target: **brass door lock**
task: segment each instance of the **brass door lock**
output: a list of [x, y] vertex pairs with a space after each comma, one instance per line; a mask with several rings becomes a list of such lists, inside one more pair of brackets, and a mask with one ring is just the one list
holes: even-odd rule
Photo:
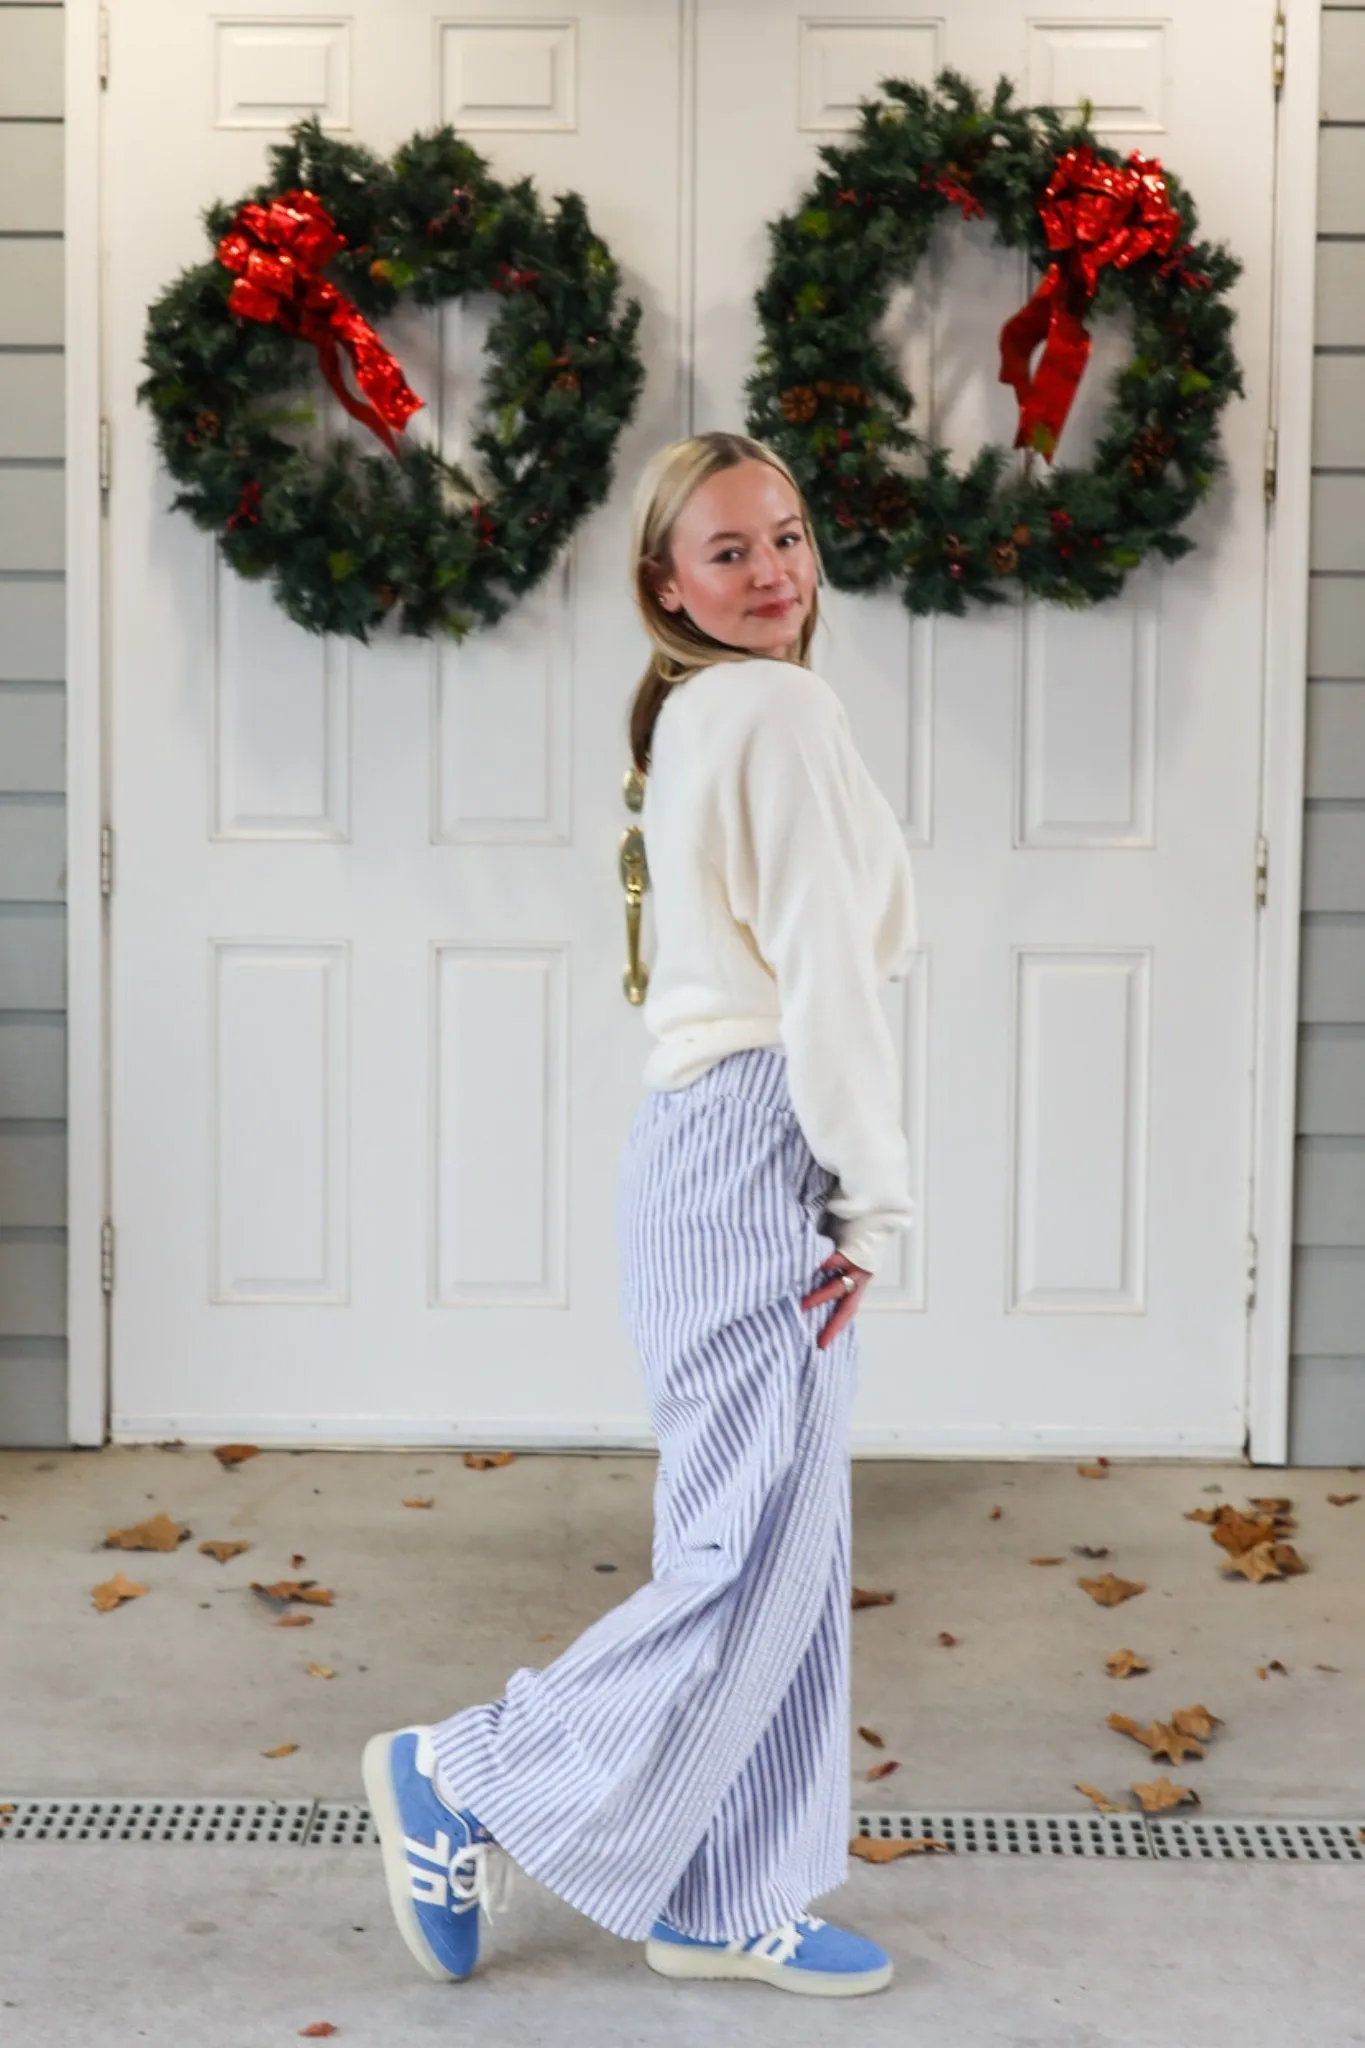
[[[648, 971], [642, 960], [640, 946], [643, 896], [649, 885], [643, 833], [639, 825], [632, 825], [621, 834], [619, 849], [619, 870], [625, 893], [628, 964], [623, 975], [623, 987], [628, 1001], [636, 1007], [644, 1002], [648, 985]], [[644, 777], [633, 766], [623, 779], [623, 797], [628, 809], [638, 813], [644, 805]]]

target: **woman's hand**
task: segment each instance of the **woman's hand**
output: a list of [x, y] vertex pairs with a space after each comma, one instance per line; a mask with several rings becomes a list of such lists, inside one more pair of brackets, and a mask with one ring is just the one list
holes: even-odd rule
[[856, 1265], [841, 1252], [836, 1251], [822, 1263], [822, 1270], [834, 1269], [836, 1273], [846, 1272], [856, 1276], [857, 1286], [848, 1290], [838, 1277], [823, 1282], [802, 1298], [800, 1305], [806, 1309], [831, 1299], [837, 1299], [837, 1307], [817, 1339], [818, 1348], [825, 1348], [857, 1311], [863, 1292], [873, 1276], [871, 1272]]

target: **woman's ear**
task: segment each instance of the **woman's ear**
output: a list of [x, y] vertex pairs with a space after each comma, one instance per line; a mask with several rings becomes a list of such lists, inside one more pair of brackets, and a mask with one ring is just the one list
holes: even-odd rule
[[661, 563], [652, 561], [648, 564], [646, 572], [655, 595], [663, 609], [671, 613], [682, 612], [683, 604], [676, 580], [668, 569]]

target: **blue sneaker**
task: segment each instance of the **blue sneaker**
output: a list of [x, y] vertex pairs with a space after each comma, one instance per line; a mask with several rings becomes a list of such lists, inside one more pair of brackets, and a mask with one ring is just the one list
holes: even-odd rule
[[695, 1939], [656, 1921], [645, 1947], [645, 1962], [660, 1974], [676, 1978], [753, 1978], [799, 1994], [822, 1996], [854, 1996], [878, 1991], [891, 1981], [893, 1967], [886, 1953], [875, 1943], [807, 1914], [747, 1940], [716, 1942]]
[[471, 1810], [451, 1808], [436, 1790], [430, 1728], [418, 1726], [372, 1736], [363, 1752], [362, 1773], [372, 1815], [379, 1837], [390, 1901], [400, 1931], [411, 1953], [432, 1977], [446, 1981], [466, 1979], [477, 1963], [479, 1943], [478, 1911], [481, 1904], [489, 1917], [507, 1901], [512, 1866]]

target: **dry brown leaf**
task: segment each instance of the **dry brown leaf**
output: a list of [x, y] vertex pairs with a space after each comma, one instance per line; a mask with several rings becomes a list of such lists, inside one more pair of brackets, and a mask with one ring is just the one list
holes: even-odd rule
[[1230, 1559], [1223, 1569], [1223, 1576], [1229, 1577], [1240, 1574], [1255, 1584], [1270, 1578], [1278, 1578], [1284, 1576], [1274, 1557], [1275, 1545], [1267, 1540]]
[[126, 1601], [145, 1595], [149, 1589], [144, 1585], [129, 1581], [120, 1569], [111, 1579], [92, 1588], [92, 1596], [96, 1609], [101, 1612], [111, 1611]]
[[537, 1638], [537, 1642], [548, 1642], [556, 1640], [556, 1633], [552, 1631], [540, 1634]]
[[311, 1614], [299, 1613], [288, 1613], [277, 1620], [274, 1625], [283, 1628], [299, 1628], [313, 1625], [315, 1617]]
[[1145, 1583], [1128, 1581], [1118, 1577], [1112, 1572], [1108, 1572], [1101, 1577], [1092, 1578], [1078, 1577], [1076, 1583], [1100, 1605], [1114, 1606], [1147, 1590]]
[[859, 1726], [857, 1732], [861, 1738], [872, 1746], [879, 1748], [884, 1747], [884, 1738], [877, 1732], [869, 1727]]
[[1126, 1810], [1110, 1800], [1098, 1788], [1076, 1781], [1075, 1788], [1091, 1800], [1095, 1807], [1102, 1812], [1117, 1812]]
[[230, 1469], [259, 1454], [259, 1447], [248, 1444], [230, 1444], [214, 1448], [214, 1454], [225, 1469]]
[[1116, 1678], [1125, 1678], [1131, 1675], [1149, 1671], [1149, 1663], [1137, 1656], [1135, 1652], [1128, 1648], [1122, 1648], [1116, 1652], [1107, 1654], [1105, 1659], [1106, 1669], [1110, 1676]]
[[296, 1553], [291, 1555], [290, 1563], [292, 1568], [296, 1568], [300, 1567], [306, 1563], [306, 1557], [302, 1554]]
[[1054, 1556], [1033, 1556], [1028, 1561], [1031, 1565], [1040, 1566], [1052, 1566], [1059, 1565], [1065, 1562], [1064, 1557]]
[[1329, 1494], [1326, 1497], [1327, 1502], [1334, 1506], [1341, 1506], [1354, 1503], [1360, 1500], [1361, 1496], [1359, 1493], [1340, 1494]]
[[1191, 1511], [1185, 1511], [1184, 1518], [1203, 1524], [1216, 1524], [1221, 1519], [1223, 1512], [1222, 1508], [1207, 1508], [1201, 1507]]
[[431, 1509], [434, 1505], [434, 1498], [411, 1498], [402, 1500], [403, 1507], [411, 1509]]
[[1316, 1663], [1314, 1668], [1331, 1673], [1338, 1673], [1340, 1668], [1326, 1663]]
[[220, 1563], [224, 1563], [234, 1556], [249, 1550], [250, 1544], [244, 1541], [212, 1539], [201, 1542], [198, 1546], [199, 1552], [216, 1558]]
[[885, 1778], [901, 1768], [897, 1760], [886, 1760], [869, 1767], [863, 1775], [868, 1782], [874, 1782]]
[[274, 1759], [283, 1757], [296, 1752], [299, 1746], [296, 1742], [291, 1742], [278, 1745], [261, 1753], [265, 1757]]
[[1091, 1479], [1102, 1479], [1107, 1477], [1107, 1461], [1102, 1461], [1087, 1465], [1078, 1465], [1076, 1469], [1079, 1475]]
[[1153, 1781], [1134, 1784], [1131, 1788], [1144, 1812], [1163, 1812], [1187, 1803], [1198, 1806], [1201, 1802], [1198, 1795], [1192, 1788], [1180, 1787], [1172, 1783], [1167, 1776]]
[[103, 1547], [143, 1551], [172, 1552], [192, 1533], [188, 1527], [176, 1524], [164, 1511], [142, 1522], [124, 1529], [109, 1531], [103, 1541]]
[[957, 1645], [958, 1640], [956, 1636], [945, 1630], [939, 1632], [937, 1640], [941, 1646], [950, 1647]]
[[1076, 1545], [1072, 1547], [1072, 1554], [1082, 1556], [1092, 1560], [1106, 1557], [1111, 1554], [1108, 1546]]
[[1249, 1496], [1251, 1505], [1265, 1514], [1280, 1517], [1289, 1513], [1293, 1506], [1292, 1498], [1265, 1496], [1257, 1497]]
[[1266, 1667], [1262, 1666], [1255, 1668], [1255, 1675], [1260, 1679], [1265, 1681], [1268, 1677], [1268, 1671]]
[[1129, 1717], [1111, 1712], [1106, 1724], [1118, 1732], [1123, 1732], [1144, 1745], [1153, 1757], [1165, 1756], [1176, 1766], [1184, 1761], [1186, 1751], [1202, 1758], [1206, 1753], [1202, 1743], [1189, 1732], [1169, 1723], [1155, 1721], [1144, 1729]]
[[1002, 1508], [998, 1505], [993, 1505], [989, 1512], [989, 1519], [999, 1519], [1002, 1515]]
[[1234, 1510], [1229, 1510], [1212, 1530], [1212, 1540], [1233, 1555], [1239, 1555], [1261, 1544], [1274, 1541], [1276, 1533], [1274, 1521], [1270, 1519], [1253, 1520]]
[[251, 1581], [251, 1590], [273, 1601], [299, 1601], [314, 1605], [329, 1606], [333, 1604], [334, 1596], [332, 1589], [321, 1587], [312, 1581], [281, 1580], [268, 1585]]
[[854, 1585], [852, 1589], [852, 1608], [856, 1610], [862, 1608], [890, 1604], [895, 1600], [895, 1593], [891, 1591], [870, 1591]]
[[463, 1462], [471, 1470], [483, 1470], [504, 1467], [514, 1461], [515, 1454], [509, 1451], [491, 1452], [471, 1452], [464, 1453]]
[[1304, 1572], [1308, 1569], [1292, 1545], [1284, 1542], [1265, 1541], [1228, 1560], [1223, 1570], [1223, 1576], [1241, 1575], [1254, 1583]]
[[[1210, 1737], [1215, 1726], [1223, 1725], [1222, 1719], [1200, 1704], [1172, 1711], [1171, 1726], [1184, 1734], [1204, 1741]], [[1178, 1763], [1178, 1757], [1171, 1760]]]
[[335, 1677], [335, 1668], [311, 1661], [306, 1668], [307, 1675], [322, 1679], [329, 1680]]
[[318, 2038], [329, 2037], [338, 2033], [338, 2028], [332, 2022], [315, 2022], [299, 2030], [300, 2038]]
[[1282, 1675], [1289, 1675], [1288, 1669], [1281, 1660], [1275, 1659], [1269, 1663], [1268, 1669], [1275, 1671]]
[[858, 1836], [849, 1841], [849, 1854], [874, 1864], [884, 1864], [908, 1855], [940, 1851], [952, 1853], [950, 1845], [932, 1837], [922, 1837], [899, 1840], [889, 1840]]

